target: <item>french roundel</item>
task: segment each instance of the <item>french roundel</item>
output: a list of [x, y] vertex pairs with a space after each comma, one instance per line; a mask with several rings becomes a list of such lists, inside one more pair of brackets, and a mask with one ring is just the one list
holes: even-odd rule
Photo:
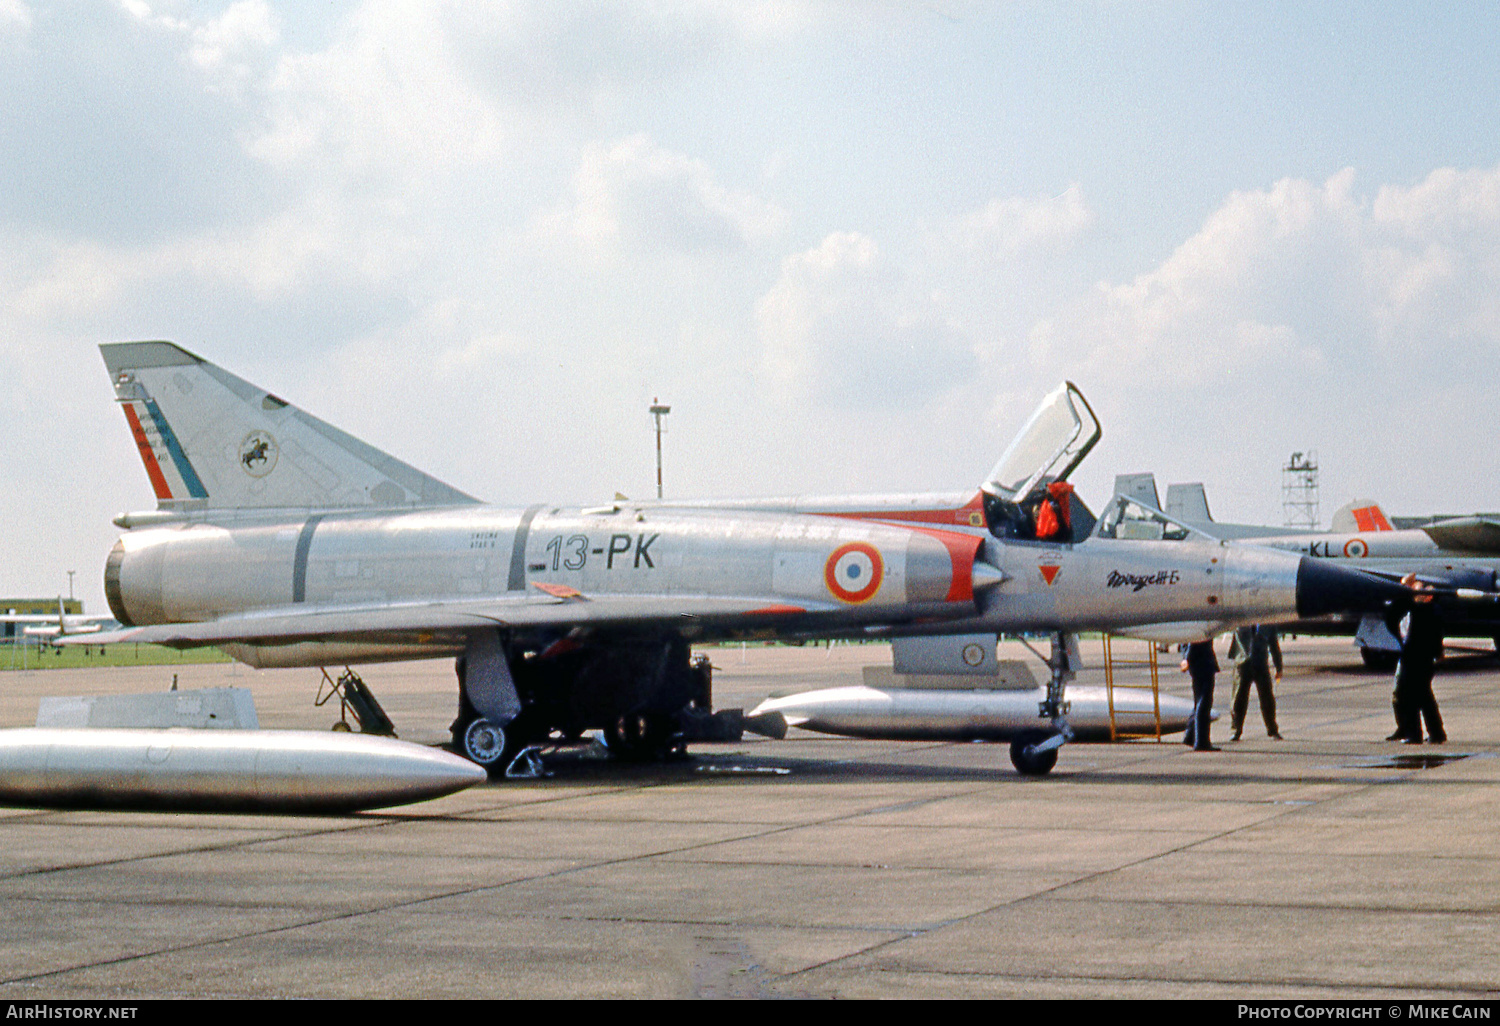
[[1343, 550], [1346, 557], [1357, 558], [1365, 557], [1368, 553], [1368, 548], [1367, 544], [1364, 540], [1357, 538], [1349, 540], [1344, 546]]
[[825, 565], [825, 583], [832, 594], [845, 602], [856, 603], [867, 601], [876, 594], [883, 579], [884, 567], [879, 551], [869, 544], [856, 542], [841, 546], [831, 554]]

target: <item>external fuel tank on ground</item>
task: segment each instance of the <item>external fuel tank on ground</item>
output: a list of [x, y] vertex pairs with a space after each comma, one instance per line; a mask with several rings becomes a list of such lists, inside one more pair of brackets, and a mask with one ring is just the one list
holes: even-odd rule
[[348, 733], [268, 730], [98, 728], [21, 728], [0, 731], [0, 803], [29, 807], [329, 814], [406, 804], [444, 796], [485, 781], [486, 771], [469, 761], [442, 750], [391, 739]]

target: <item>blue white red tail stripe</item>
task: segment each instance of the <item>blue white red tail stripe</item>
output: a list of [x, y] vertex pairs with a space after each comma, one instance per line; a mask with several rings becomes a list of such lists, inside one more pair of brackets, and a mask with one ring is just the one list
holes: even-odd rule
[[[154, 491], [159, 500], [208, 498], [208, 492], [155, 401], [148, 398], [124, 403], [126, 416]], [[137, 408], [145, 410], [146, 418], [141, 417]]]

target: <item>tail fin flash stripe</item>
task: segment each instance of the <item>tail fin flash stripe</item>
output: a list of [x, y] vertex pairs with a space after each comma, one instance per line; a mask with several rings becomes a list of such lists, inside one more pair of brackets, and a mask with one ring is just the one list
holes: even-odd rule
[[142, 427], [132, 404], [124, 403], [123, 409], [153, 489], [158, 500], [168, 500], [173, 498], [170, 488], [157, 461], [152, 447]]
[[130, 427], [157, 498], [166, 507], [192, 514], [234, 509], [297, 509], [408, 508], [474, 504], [477, 500], [322, 421], [250, 383], [168, 342], [105, 343], [100, 349], [118, 401], [127, 408]]
[[155, 400], [147, 399], [144, 404], [156, 427], [165, 447], [181, 477], [189, 497], [199, 499], [208, 498], [208, 493], [192, 466], [166, 419], [161, 413]]
[[1352, 513], [1358, 528], [1361, 532], [1375, 531], [1389, 531], [1393, 529], [1378, 505], [1354, 509]]

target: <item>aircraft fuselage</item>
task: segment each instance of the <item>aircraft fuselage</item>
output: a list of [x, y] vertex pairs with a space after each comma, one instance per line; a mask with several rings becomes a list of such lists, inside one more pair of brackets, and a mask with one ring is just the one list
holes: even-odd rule
[[[733, 615], [684, 615], [674, 632], [693, 640], [905, 633], [1049, 631], [1185, 623], [1189, 635], [1295, 616], [1300, 559], [1291, 555], [1209, 542], [1151, 542], [1092, 539], [1074, 545], [1000, 540], [981, 530], [878, 523], [838, 516], [656, 508], [623, 504], [602, 509], [463, 507], [416, 511], [351, 511], [224, 523], [198, 522], [136, 529], [121, 536], [107, 564], [106, 591], [115, 616], [128, 625], [192, 623], [271, 610], [307, 611], [538, 594], [576, 598], [742, 597], [757, 600]], [[416, 639], [402, 638], [236, 645], [234, 653], [255, 665], [304, 665], [448, 655], [463, 650], [463, 635], [439, 633]]]

